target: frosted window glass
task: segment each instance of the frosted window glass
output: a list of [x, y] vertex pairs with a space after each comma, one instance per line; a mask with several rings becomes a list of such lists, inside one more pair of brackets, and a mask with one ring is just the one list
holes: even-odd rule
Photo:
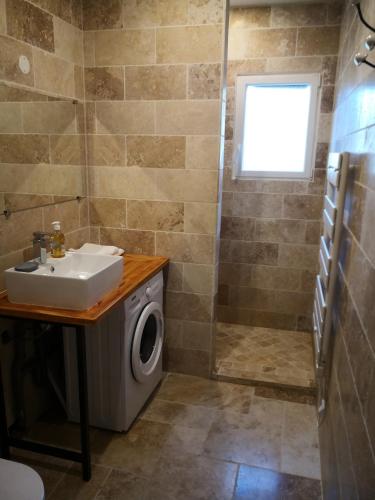
[[284, 85], [280, 84], [247, 85], [245, 97], [244, 136], [243, 138], [242, 171], [269, 172], [283, 172], [304, 173], [311, 92], [311, 86], [306, 84]]

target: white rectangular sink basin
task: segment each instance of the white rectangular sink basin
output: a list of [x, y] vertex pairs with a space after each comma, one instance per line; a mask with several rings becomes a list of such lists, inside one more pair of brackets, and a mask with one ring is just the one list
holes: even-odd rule
[[29, 273], [15, 271], [14, 267], [5, 271], [5, 278], [9, 302], [16, 303], [75, 310], [85, 310], [91, 308], [107, 293], [117, 287], [121, 280], [123, 273], [124, 257], [67, 252], [64, 258], [48, 258], [46, 264], [40, 264], [38, 269]]

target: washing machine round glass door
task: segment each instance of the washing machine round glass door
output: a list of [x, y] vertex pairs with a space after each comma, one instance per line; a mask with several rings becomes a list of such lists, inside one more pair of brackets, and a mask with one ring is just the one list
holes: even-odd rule
[[151, 302], [143, 309], [139, 317], [134, 333], [133, 338], [131, 359], [133, 375], [138, 382], [146, 382], [149, 377], [153, 374], [162, 354], [162, 350], [164, 333], [164, 324], [162, 308], [158, 302]]

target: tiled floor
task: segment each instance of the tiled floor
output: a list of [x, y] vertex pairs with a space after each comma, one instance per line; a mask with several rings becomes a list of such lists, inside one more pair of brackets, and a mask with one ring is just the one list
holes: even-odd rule
[[217, 373], [222, 376], [240, 379], [270, 382], [277, 384], [310, 388], [314, 386], [313, 351], [311, 334], [307, 333], [263, 328], [223, 323], [217, 323], [216, 352]]
[[[229, 499], [268, 500], [285, 499], [320, 500], [320, 466], [315, 411], [314, 406], [259, 397], [256, 388], [175, 374], [169, 374], [149, 406], [126, 435], [98, 430], [92, 430], [93, 478], [88, 484], [81, 480], [79, 466], [59, 460], [17, 451], [20, 460], [28, 463], [40, 473], [45, 483], [48, 499], [55, 500], [194, 500]], [[44, 424], [33, 434], [41, 439], [41, 428], [50, 442], [67, 442], [72, 446], [78, 440], [77, 427], [67, 423], [62, 430], [53, 424]]]

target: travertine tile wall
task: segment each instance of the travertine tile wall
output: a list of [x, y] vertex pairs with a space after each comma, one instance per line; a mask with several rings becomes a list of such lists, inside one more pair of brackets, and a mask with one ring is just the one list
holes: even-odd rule
[[167, 340], [166, 359], [168, 369], [208, 376], [210, 370], [216, 249], [215, 241], [217, 213], [219, 148], [220, 140], [221, 84], [224, 31], [224, 0], [129, 0], [108, 2], [103, 0], [85, 0], [83, 6], [83, 15], [85, 58], [85, 84], [88, 130], [87, 140], [90, 199], [90, 217], [93, 241], [121, 246], [128, 252], [165, 255], [171, 258], [165, 302]]
[[[82, 7], [80, 1], [70, 0], [36, 0], [32, 2], [21, 0], [1, 0], [0, 6], [0, 210], [34, 206], [68, 197], [86, 194], [86, 165], [84, 115]], [[67, 238], [67, 246], [75, 246], [89, 239], [88, 202], [84, 200], [79, 204], [75, 201], [43, 208], [36, 208], [23, 212], [13, 214], [9, 220], [0, 216], [0, 291], [4, 286], [2, 271], [30, 256], [32, 232], [36, 230], [50, 230], [52, 220], [61, 219]], [[26, 56], [30, 63], [30, 72], [26, 75], [19, 69], [18, 60], [21, 55]]]
[[[225, 161], [221, 226], [221, 247], [219, 281], [218, 317], [220, 321], [291, 330], [310, 330], [314, 276], [317, 265], [317, 254], [328, 145], [330, 133], [341, 14], [341, 5], [337, 2], [322, 2], [314, 4], [293, 4], [282, 6], [231, 9], [229, 27], [227, 110], [226, 124]], [[312, 181], [264, 180], [231, 180], [235, 75], [242, 74], [284, 73], [290, 72], [313, 72], [322, 74], [322, 95], [317, 136], [316, 159]]]
[[[375, 288], [375, 130], [375, 104], [373, 99], [375, 70], [364, 65], [358, 68], [351, 61], [356, 52], [363, 49], [364, 38], [370, 33], [360, 22], [350, 0], [346, 0], [341, 36], [333, 136], [331, 147], [332, 151], [346, 151], [350, 153], [351, 170], [345, 203], [344, 232], [341, 243], [340, 267], [335, 309], [334, 346], [331, 381], [328, 402], [328, 413], [320, 429], [324, 498], [328, 500], [341, 498], [360, 499], [374, 499], [375, 485], [375, 316], [374, 310]], [[363, 0], [361, 4], [365, 18], [371, 25], [375, 26], [375, 13], [373, 0]], [[369, 60], [375, 64], [374, 56], [370, 55]]]

